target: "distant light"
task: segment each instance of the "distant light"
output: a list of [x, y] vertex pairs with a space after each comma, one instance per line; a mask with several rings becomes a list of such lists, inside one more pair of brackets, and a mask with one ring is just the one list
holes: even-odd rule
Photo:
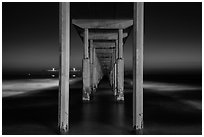
[[73, 77], [76, 77], [76, 75], [73, 75]]
[[47, 71], [52, 72], [56, 72], [57, 71], [56, 68], [53, 67], [53, 68], [47, 70]]
[[55, 77], [55, 75], [50, 75], [53, 77]]
[[73, 67], [73, 71], [76, 71], [75, 67], [74, 69]]

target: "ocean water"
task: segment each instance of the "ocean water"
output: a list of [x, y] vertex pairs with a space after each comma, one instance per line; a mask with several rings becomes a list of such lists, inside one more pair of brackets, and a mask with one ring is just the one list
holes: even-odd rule
[[[151, 135], [163, 134], [164, 135], [177, 135], [202, 134], [202, 87], [200, 83], [200, 77], [195, 76], [181, 77], [179, 75], [177, 80], [170, 79], [165, 75], [156, 77], [146, 76], [144, 82], [144, 134]], [[3, 92], [2, 107], [2, 134], [9, 135], [15, 135], [26, 134], [31, 135], [38, 134], [58, 134], [58, 88], [59, 80], [56, 78], [33, 78], [29, 79], [15, 79], [3, 80], [2, 87]], [[102, 79], [92, 101], [88, 102], [82, 102], [82, 78], [76, 78], [70, 79], [70, 130], [69, 134], [85, 135], [94, 134], [94, 135], [109, 134], [124, 135], [135, 134], [132, 129], [132, 77], [126, 75], [125, 80], [125, 102], [116, 102], [113, 93], [109, 84], [108, 79]], [[192, 79], [197, 81], [190, 82]]]

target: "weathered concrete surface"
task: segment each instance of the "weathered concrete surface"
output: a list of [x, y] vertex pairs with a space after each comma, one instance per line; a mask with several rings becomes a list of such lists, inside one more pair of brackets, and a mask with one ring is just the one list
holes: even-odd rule
[[116, 97], [117, 93], [117, 81], [118, 83], [117, 76], [117, 64], [115, 62], [114, 67], [114, 94]]
[[99, 76], [98, 78], [98, 73], [100, 72], [98, 72], [96, 64], [94, 62], [93, 67], [93, 85], [94, 91], [97, 87], [98, 81]]
[[67, 134], [69, 130], [69, 76], [70, 50], [70, 3], [66, 3], [62, 2], [64, 3], [60, 3], [60, 16], [60, 27], [59, 25], [60, 33], [60, 79], [59, 86], [60, 84], [59, 97], [59, 102], [58, 121], [58, 125], [60, 134]]
[[94, 60], [93, 54], [94, 56], [93, 51], [94, 51], [93, 44], [93, 40], [89, 40], [89, 51], [90, 55], [89, 53], [90, 57], [90, 86], [92, 87], [90, 87], [93, 93], [94, 88], [93, 75], [93, 58]]
[[118, 36], [118, 58], [123, 58], [123, 30], [121, 29], [119, 29]]
[[113, 71], [111, 69], [109, 76], [109, 81], [112, 88], [113, 85]]
[[115, 75], [114, 77], [115, 73], [114, 70], [115, 66], [114, 68], [115, 60], [115, 50], [114, 50], [111, 56], [111, 64], [110, 75], [109, 73], [110, 77], [109, 75], [110, 79], [111, 87], [114, 94], [114, 89], [115, 85], [114, 87], [115, 79]]
[[92, 76], [93, 82], [92, 80], [93, 84], [92, 82], [93, 86], [94, 87], [92, 87], [94, 91], [95, 91], [95, 90], [98, 86], [98, 84], [100, 80], [100, 78], [102, 74], [101, 70], [101, 66], [98, 59], [96, 55], [95, 48], [93, 48], [93, 61], [92, 68], [93, 66], [92, 70], [93, 70]]
[[112, 53], [114, 49], [96, 49], [96, 53], [104, 53], [104, 55], [108, 53], [112, 54]]
[[85, 101], [91, 100], [90, 99], [91, 89], [91, 85], [90, 81], [91, 83], [90, 78], [90, 59], [83, 59], [83, 95], [82, 99]]
[[134, 12], [133, 16], [134, 20], [133, 31], [133, 128], [135, 128], [137, 133], [140, 134], [142, 134], [143, 128], [143, 39], [144, 31], [143, 33], [144, 25], [144, 21], [143, 23], [144, 17], [144, 3], [142, 2], [137, 2], [139, 3], [134, 3]]
[[[114, 33], [110, 32], [109, 33], [105, 32], [106, 33], [102, 32], [104, 33], [100, 32], [102, 33], [96, 32], [98, 33], [94, 32], [96, 33], [93, 32], [90, 32], [88, 38], [92, 40], [116, 40], [120, 37], [118, 37], [118, 33]], [[127, 33], [123, 33], [122, 37], [123, 35], [123, 39], [124, 38], [128, 36], [128, 34]], [[84, 34], [82, 33], [81, 32], [80, 36], [84, 37]]]
[[94, 41], [94, 47], [97, 48], [103, 48], [107, 47], [107, 48], [111, 47], [115, 47], [115, 42], [107, 41], [99, 41], [101, 42]]
[[100, 62], [99, 61], [97, 57], [96, 58], [95, 62], [96, 74], [96, 81], [95, 81], [96, 83], [95, 87], [96, 85], [96, 89], [98, 87], [98, 83], [99, 83], [103, 75]]
[[83, 28], [94, 29], [124, 29], [133, 25], [133, 20], [112, 20], [108, 19], [104, 20], [103, 18], [103, 20], [97, 19], [98, 20], [94, 19], [87, 19], [89, 20], [83, 19], [74, 19], [73, 18], [72, 23], [75, 25], [79, 27], [85, 29]]
[[122, 100], [120, 101], [124, 100], [124, 59], [117, 59], [117, 100], [119, 101]]
[[84, 36], [84, 58], [89, 58], [89, 49], [88, 46], [89, 48], [89, 43], [88, 39], [89, 31], [90, 30], [86, 29], [84, 31], [85, 38]]

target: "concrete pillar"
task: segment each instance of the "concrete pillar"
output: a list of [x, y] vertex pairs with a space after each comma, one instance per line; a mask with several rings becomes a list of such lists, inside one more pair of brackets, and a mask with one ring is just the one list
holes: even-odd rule
[[102, 74], [101, 68], [98, 58], [97, 59], [95, 48], [94, 49], [94, 53], [93, 51], [94, 57], [94, 73], [93, 71], [94, 75], [93, 73], [94, 82], [95, 90], [97, 87], [99, 82], [100, 82]]
[[117, 63], [115, 61], [114, 66], [114, 94], [116, 97], [117, 93]]
[[88, 53], [89, 50], [88, 45], [89, 47], [88, 39], [89, 31], [90, 30], [86, 29], [84, 31], [84, 58], [89, 58], [89, 51]]
[[134, 3], [134, 8], [133, 19], [134, 17], [133, 26], [133, 128], [136, 129], [136, 133], [139, 134], [143, 134], [143, 37], [144, 21], [143, 23], [144, 17], [144, 3], [142, 2], [136, 2], [138, 3]]
[[99, 80], [100, 76], [100, 71], [99, 68], [100, 68], [99, 64], [100, 66], [99, 61], [97, 57], [96, 61], [96, 65], [97, 75], [96, 74], [97, 78], [96, 84], [98, 85]]
[[94, 47], [93, 49], [93, 63], [96, 64], [95, 61], [96, 63], [96, 57], [97, 59], [96, 55], [96, 51]]
[[113, 50], [111, 57], [110, 70], [109, 76], [110, 78], [110, 84], [113, 89], [113, 71], [114, 59], [113, 60], [114, 52], [113, 54], [114, 50]]
[[118, 58], [118, 52], [119, 48], [118, 41], [117, 39], [115, 42], [115, 60], [119, 59]]
[[123, 51], [123, 30], [121, 29], [119, 29], [118, 34], [118, 51], [117, 66], [117, 100], [119, 101], [123, 101], [124, 99], [124, 66]]
[[117, 100], [119, 101], [123, 101], [124, 99], [124, 59], [118, 59], [117, 62], [117, 71], [118, 75], [117, 80], [118, 78], [117, 82], [118, 80], [117, 85]]
[[113, 63], [112, 73], [113, 77], [112, 75], [113, 78], [112, 89], [115, 96], [115, 63]]
[[93, 40], [90, 40], [89, 45], [90, 61], [90, 83], [91, 89], [93, 92], [93, 84], [94, 86], [93, 79]]
[[118, 70], [117, 66], [118, 52], [118, 40], [116, 40], [115, 43], [115, 63], [114, 67], [115, 75], [115, 88], [114, 86], [115, 89], [114, 94], [116, 97], [118, 89], [117, 85], [118, 81], [118, 77], [117, 68]]
[[119, 29], [118, 34], [118, 55], [119, 57], [117, 58], [123, 58], [123, 29]]
[[90, 59], [86, 59], [88, 58], [84, 59], [83, 60], [83, 95], [82, 99], [85, 101], [89, 101], [90, 99], [91, 90], [90, 83], [91, 82], [90, 79]]
[[93, 66], [92, 64], [93, 68], [92, 78], [93, 80], [93, 89], [95, 92], [96, 88], [96, 77], [97, 79], [96, 74], [96, 70], [97, 72], [96, 67], [96, 61], [95, 63], [96, 60], [95, 49], [94, 47], [92, 51], [93, 51], [92, 55], [93, 53]]
[[114, 79], [115, 81], [114, 75], [114, 71], [115, 57], [115, 50], [114, 48], [112, 55], [112, 88], [114, 92]]
[[[112, 74], [110, 69], [109, 76], [109, 82], [112, 88]], [[110, 65], [112, 65], [112, 59], [111, 57]]]
[[95, 59], [94, 63], [95, 61], [94, 68], [95, 68], [94, 71], [95, 69], [94, 73], [94, 77], [95, 81], [94, 79], [95, 83], [95, 88], [99, 87], [98, 86], [99, 76], [99, 69], [98, 68], [100, 67], [98, 61], [98, 59], [96, 55], [96, 51], [94, 47], [94, 61]]
[[60, 134], [67, 134], [69, 130], [69, 77], [70, 49], [70, 3], [69, 3], [64, 2], [60, 3], [60, 9], [59, 14], [60, 20], [59, 18], [60, 26], [59, 25], [60, 33], [60, 73], [59, 94], [59, 113], [58, 122], [59, 130]]
[[116, 95], [116, 83], [115, 85], [116, 82], [115, 73], [115, 69], [116, 55], [115, 56], [116, 52], [115, 50], [117, 49], [114, 49], [113, 52], [112, 59], [113, 61], [112, 68], [113, 82], [112, 87], [114, 95]]
[[96, 59], [96, 68], [97, 72], [96, 77], [96, 85], [98, 85], [98, 83], [100, 75], [99, 66], [100, 68], [99, 64], [98, 60], [99, 61], [97, 57]]
[[93, 40], [90, 40], [90, 49], [89, 47], [90, 53], [90, 63], [93, 64]]
[[90, 73], [90, 63], [89, 52], [89, 48], [88, 44], [89, 46], [88, 35], [88, 29], [85, 29], [84, 34], [84, 52], [83, 67], [83, 93], [82, 97], [83, 95], [82, 99], [85, 101], [89, 101], [90, 100], [91, 88]]
[[112, 88], [113, 79], [112, 74], [112, 69], [109, 74], [109, 81]]

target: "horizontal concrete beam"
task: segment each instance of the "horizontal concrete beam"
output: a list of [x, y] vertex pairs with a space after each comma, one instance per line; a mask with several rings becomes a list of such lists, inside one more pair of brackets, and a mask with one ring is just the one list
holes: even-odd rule
[[99, 55], [98, 58], [112, 58], [112, 56], [108, 55]]
[[112, 56], [112, 52], [106, 52], [108, 53], [100, 52], [96, 54], [98, 55], [96, 56], [103, 56], [107, 55]]
[[96, 53], [98, 54], [99, 53], [107, 54], [105, 53], [111, 53], [115, 50], [113, 49], [96, 49]]
[[124, 29], [129, 27], [133, 25], [133, 20], [119, 20], [97, 19], [74, 19], [73, 18], [72, 23], [75, 25], [79, 27], [85, 29], [83, 28], [94, 29]]
[[106, 63], [110, 64], [111, 60], [99, 60], [101, 64], [105, 63], [108, 64]]
[[107, 54], [98, 53], [97, 56], [99, 58], [112, 58], [112, 54], [109, 54], [105, 53]]
[[112, 58], [110, 57], [104, 57], [106, 58], [102, 57], [98, 57], [99, 60], [112, 60]]
[[115, 47], [96, 47], [96, 49], [115, 49]]
[[111, 62], [112, 58], [108, 57], [110, 58], [100, 58], [99, 56], [99, 60], [110, 60]]
[[[98, 33], [100, 32], [94, 33], [96, 32], [90, 32], [88, 38], [94, 40], [117, 40], [118, 38], [118, 33], [106, 33], [108, 32], [104, 33], [102, 32]], [[127, 33], [123, 33], [123, 38], [127, 37], [129, 35]], [[84, 37], [84, 33], [81, 33], [80, 36]]]
[[94, 42], [96, 41], [93, 42], [94, 48], [101, 48], [108, 47], [106, 48], [112, 47], [110, 48], [115, 47], [115, 42], [109, 42], [111, 41], [107, 42]]

